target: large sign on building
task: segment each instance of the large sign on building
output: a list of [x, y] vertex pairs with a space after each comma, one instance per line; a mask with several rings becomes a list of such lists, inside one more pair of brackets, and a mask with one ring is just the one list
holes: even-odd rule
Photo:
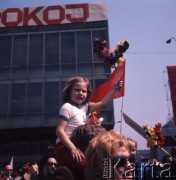
[[167, 66], [168, 74], [170, 88], [171, 96], [173, 111], [175, 125], [176, 123], [176, 66]]
[[31, 8], [27, 7], [23, 8], [16, 8], [0, 9], [0, 27], [4, 27], [23, 26], [31, 26], [60, 24], [67, 23], [78, 23], [87, 22], [98, 21], [107, 20], [107, 12], [105, 4], [89, 4], [83, 3], [85, 4], [78, 4], [62, 5], [64, 6], [59, 5], [42, 7], [35, 7]]

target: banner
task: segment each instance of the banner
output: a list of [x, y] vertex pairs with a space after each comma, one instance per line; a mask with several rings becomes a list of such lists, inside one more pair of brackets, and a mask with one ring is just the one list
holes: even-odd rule
[[127, 124], [139, 134], [146, 139], [146, 135], [142, 127], [133, 120], [128, 116], [124, 113], [122, 113], [124, 119]]
[[168, 76], [170, 88], [171, 96], [173, 111], [174, 119], [175, 125], [176, 123], [176, 66], [167, 66]]
[[118, 98], [124, 96], [125, 77], [125, 62], [122, 64], [117, 66], [117, 68], [115, 68], [108, 81], [101, 85], [97, 88], [95, 90], [92, 95], [91, 102], [98, 102], [102, 100], [105, 96], [112, 88], [114, 84], [115, 83], [121, 80], [123, 81], [123, 86], [119, 89], [121, 90], [116, 90], [118, 91], [114, 94], [113, 99]]
[[84, 4], [76, 4], [60, 5], [48, 6], [34, 7], [16, 8], [0, 9], [0, 27], [4, 27], [25, 26], [32, 26], [51, 25], [55, 24], [74, 23], [80, 23], [96, 21], [102, 21], [107, 20], [107, 11], [106, 6], [104, 3], [100, 3], [94, 4], [82, 3]]

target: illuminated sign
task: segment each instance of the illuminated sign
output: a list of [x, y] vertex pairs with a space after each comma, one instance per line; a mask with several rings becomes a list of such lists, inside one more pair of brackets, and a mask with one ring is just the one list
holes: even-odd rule
[[107, 16], [106, 7], [104, 4], [69, 4], [71, 5], [66, 5], [62, 6], [58, 5], [53, 6], [41, 7], [27, 8], [29, 7], [22, 8], [18, 8], [0, 9], [0, 27], [4, 27], [23, 26], [31, 26], [60, 24], [67, 23], [81, 23], [85, 22], [98, 21], [107, 20]]

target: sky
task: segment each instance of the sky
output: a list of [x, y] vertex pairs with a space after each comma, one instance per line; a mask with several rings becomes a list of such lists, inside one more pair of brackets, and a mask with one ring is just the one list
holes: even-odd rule
[[125, 137], [129, 137], [136, 140], [138, 143], [138, 149], [147, 149], [146, 140], [133, 130], [130, 126], [126, 124], [121, 116], [121, 110], [142, 127], [146, 122], [149, 126], [153, 126], [159, 122], [163, 125], [167, 123], [171, 109], [171, 103], [167, 92], [169, 87], [167, 83], [168, 79], [166, 70], [167, 66], [176, 66], [176, 41], [173, 40], [169, 45], [165, 41], [172, 37], [176, 37], [176, 13], [175, 9], [176, 5], [176, 0], [101, 0], [103, 1], [93, 0], [63, 0], [65, 1], [57, 0], [0, 0], [0, 8], [25, 7], [30, 7], [54, 5], [61, 5], [81, 3], [97, 3], [102, 2], [106, 3], [108, 12], [109, 38], [110, 49], [114, 50], [118, 42], [128, 40], [130, 44], [130, 47], [124, 55], [126, 62], [125, 91], [125, 96], [114, 100], [115, 121], [122, 121], [122, 124], [116, 122], [114, 129], [121, 132]]

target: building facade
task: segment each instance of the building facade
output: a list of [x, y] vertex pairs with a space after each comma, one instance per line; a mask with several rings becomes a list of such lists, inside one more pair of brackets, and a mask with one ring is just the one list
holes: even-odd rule
[[[93, 38], [99, 37], [108, 41], [108, 21], [106, 11], [106, 6], [103, 4], [77, 4], [61, 6], [59, 5], [53, 6], [29, 8], [21, 8], [1, 9], [0, 36], [0, 156], [1, 162], [0, 166], [6, 164], [10, 161], [11, 156], [14, 156], [14, 160], [15, 164], [28, 161], [38, 161], [47, 150], [48, 145], [55, 143], [55, 129], [57, 122], [58, 112], [62, 102], [62, 90], [65, 83], [69, 77], [78, 75], [85, 76], [91, 81], [93, 89], [105, 82], [111, 73], [110, 68], [105, 65], [93, 52]], [[101, 111], [100, 116], [104, 118], [103, 125], [110, 130], [114, 127], [114, 120], [113, 105], [112, 103]]]

